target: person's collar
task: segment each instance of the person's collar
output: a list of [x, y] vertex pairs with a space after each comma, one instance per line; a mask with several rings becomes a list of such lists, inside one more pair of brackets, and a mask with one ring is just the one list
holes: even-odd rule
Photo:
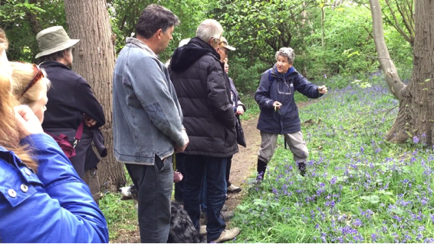
[[296, 70], [293, 65], [290, 69], [289, 67], [288, 71], [284, 74], [280, 74], [277, 70], [277, 66], [275, 65], [274, 64], [272, 72], [272, 76], [277, 77], [281, 77], [285, 79], [291, 74], [296, 71]]
[[145, 43], [138, 39], [133, 37], [129, 37], [126, 39], [126, 43], [128, 44], [132, 44], [135, 45], [151, 54], [151, 56], [152, 56], [158, 59], [158, 55], [155, 54], [149, 46], [145, 44]]
[[71, 68], [70, 68], [64, 64], [58, 61], [52, 60], [48, 60], [44, 61], [38, 64], [41, 66], [50, 67], [58, 67], [65, 68], [71, 70]]

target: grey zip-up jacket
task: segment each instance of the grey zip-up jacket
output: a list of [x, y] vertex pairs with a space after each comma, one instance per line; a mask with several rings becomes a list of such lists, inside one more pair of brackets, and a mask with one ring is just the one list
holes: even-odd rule
[[182, 135], [183, 126], [182, 121], [182, 113], [175, 90], [168, 74], [168, 70], [148, 46], [136, 38], [127, 38], [127, 43], [118, 56], [113, 74], [113, 121], [114, 155], [117, 160], [123, 163], [153, 165], [157, 154], [162, 160], [174, 153], [174, 146], [181, 147], [185, 144]]

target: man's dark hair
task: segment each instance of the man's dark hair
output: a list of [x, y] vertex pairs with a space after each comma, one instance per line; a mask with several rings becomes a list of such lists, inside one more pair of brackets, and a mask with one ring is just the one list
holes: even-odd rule
[[150, 39], [160, 28], [165, 33], [167, 29], [171, 27], [179, 24], [180, 22], [177, 16], [172, 12], [168, 9], [162, 6], [155, 4], [151, 4], [146, 7], [142, 12], [136, 25], [136, 34], [146, 39]]
[[44, 56], [39, 57], [39, 60], [40, 62], [47, 61], [51, 60], [56, 61], [59, 59], [63, 58], [65, 55], [65, 51], [70, 51], [68, 50], [72, 48], [67, 48], [67, 49], [60, 51]]

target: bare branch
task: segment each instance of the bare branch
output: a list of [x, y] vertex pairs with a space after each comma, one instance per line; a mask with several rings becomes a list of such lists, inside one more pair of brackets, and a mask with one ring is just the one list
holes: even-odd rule
[[414, 41], [414, 33], [413, 26], [414, 20], [409, 18], [411, 17], [407, 16], [408, 12], [412, 12], [412, 9], [409, 10], [405, 8], [405, 4], [404, 6], [402, 6], [396, 2], [396, 4], [398, 11], [401, 15], [405, 26], [409, 34], [409, 41], [412, 47], [413, 47]]
[[389, 52], [385, 42], [384, 36], [382, 16], [381, 12], [381, 8], [378, 0], [370, 0], [371, 11], [373, 23], [373, 30], [374, 40], [375, 44], [380, 65], [385, 76], [386, 82], [391, 92], [394, 96], [400, 100], [402, 99], [402, 89], [406, 87], [406, 86], [400, 79], [397, 73], [397, 70], [394, 64], [393, 60], [391, 60]]
[[[394, 20], [394, 24], [391, 25], [400, 33], [400, 35], [404, 37], [404, 39], [412, 45], [412, 41], [410, 37], [401, 27], [398, 21], [395, 13], [392, 6], [391, 5], [389, 1], [390, 0], [385, 0], [386, 3], [389, 9]], [[398, 3], [395, 4], [398, 6]], [[403, 16], [402, 16], [403, 18], [405, 17]]]

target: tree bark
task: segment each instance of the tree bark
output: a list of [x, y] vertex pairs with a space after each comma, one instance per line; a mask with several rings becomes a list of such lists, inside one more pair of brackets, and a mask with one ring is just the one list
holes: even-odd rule
[[418, 137], [429, 145], [433, 145], [433, 131], [434, 110], [434, 84], [433, 86], [434, 79], [434, 25], [432, 25], [434, 18], [434, 1], [415, 1], [415, 39], [413, 51], [414, 55], [414, 63], [411, 84], [409, 87], [411, 94], [414, 94], [414, 99], [411, 101], [410, 108], [414, 123], [411, 134]]
[[381, 67], [386, 77], [386, 81], [393, 95], [399, 99], [399, 109], [397, 117], [394, 124], [388, 133], [386, 138], [392, 142], [401, 143], [406, 141], [411, 137], [417, 137], [419, 141], [423, 142], [429, 145], [433, 145], [433, 128], [434, 114], [433, 110], [434, 102], [433, 96], [434, 92], [434, 58], [434, 25], [429, 24], [434, 21], [434, 2], [430, 1], [419, 1], [415, 2], [415, 38], [413, 51], [414, 58], [412, 78], [408, 86], [402, 83], [397, 74], [396, 69], [389, 55], [387, 47], [384, 40], [380, 6], [378, 0], [370, 0], [374, 31], [374, 38], [378, 56]]
[[106, 123], [101, 129], [103, 133], [108, 153], [107, 157], [103, 158], [99, 165], [98, 173], [101, 185], [104, 188], [113, 191], [117, 191], [120, 185], [124, 185], [126, 181], [123, 164], [117, 162], [113, 155], [112, 113], [112, 79], [115, 61], [115, 54], [112, 39], [112, 35], [108, 12], [106, 8], [106, 0], [65, 0], [65, 9], [69, 35], [72, 38], [81, 39], [75, 48], [73, 70], [83, 76], [88, 82], [92, 88], [96, 98], [102, 104], [106, 119]]

